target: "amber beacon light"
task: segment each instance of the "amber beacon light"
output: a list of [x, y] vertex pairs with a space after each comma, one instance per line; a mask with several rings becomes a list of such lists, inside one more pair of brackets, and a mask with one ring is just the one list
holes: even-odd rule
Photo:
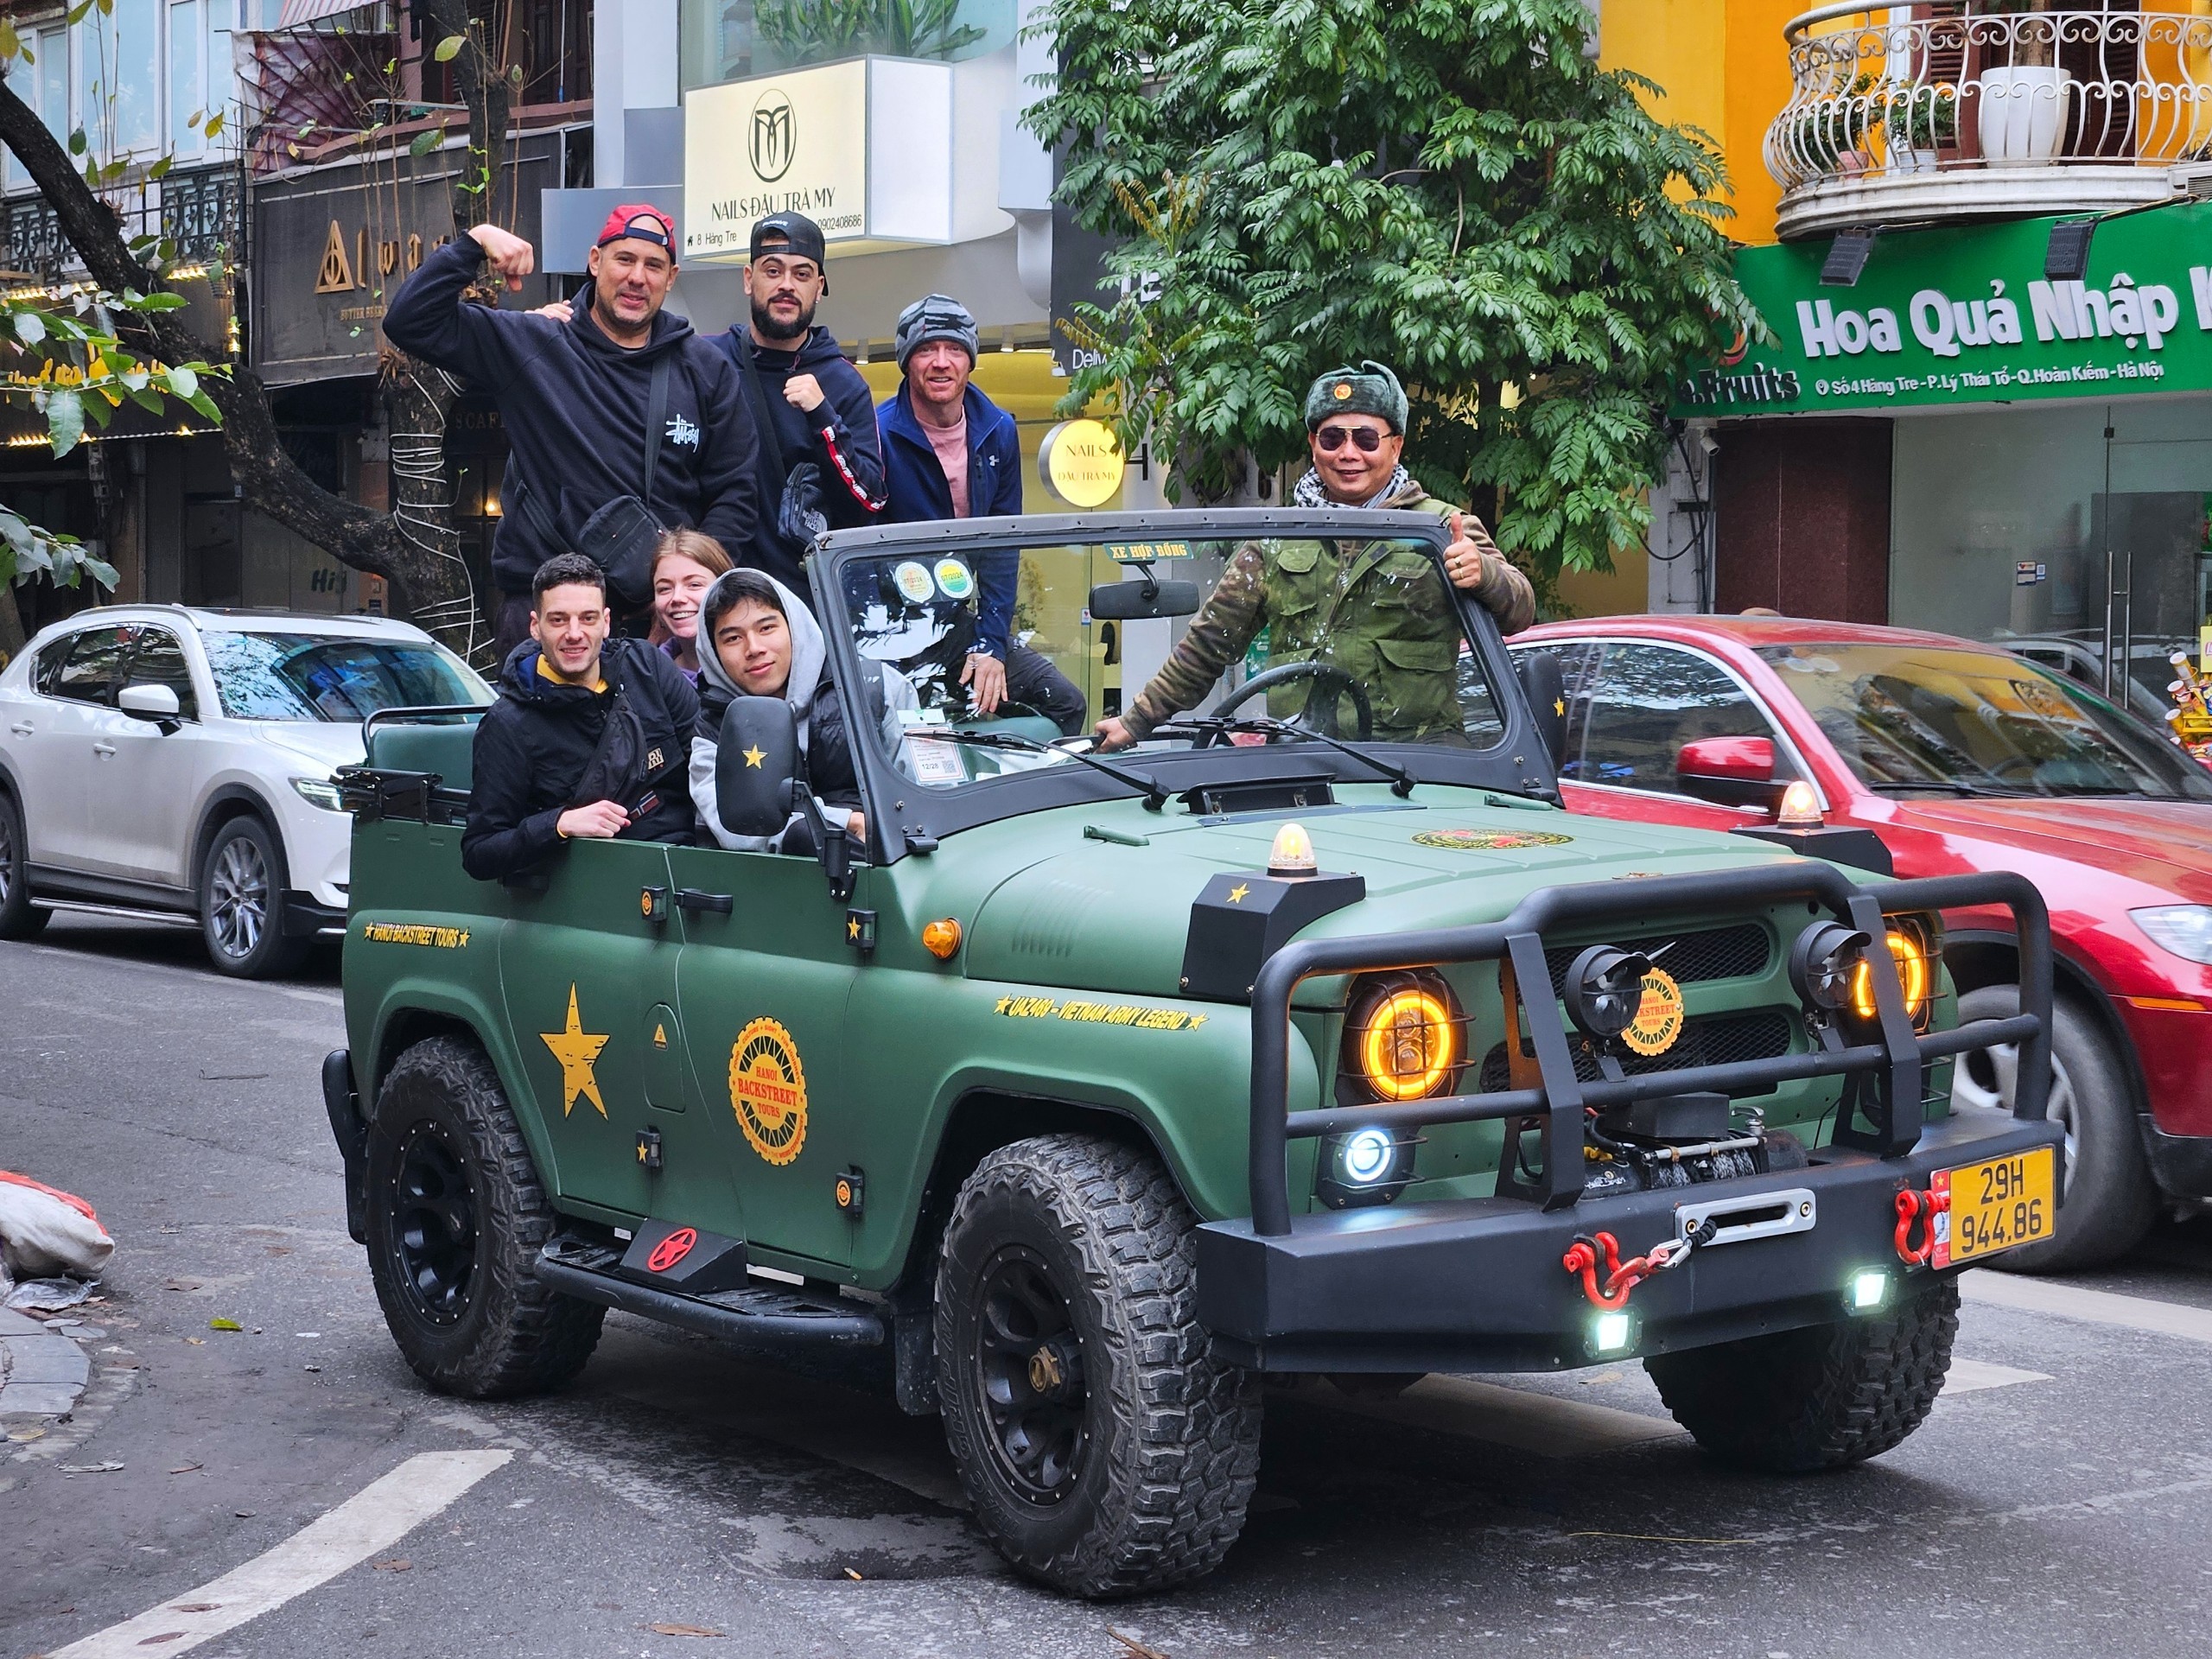
[[931, 954], [940, 960], [950, 960], [958, 950], [963, 935], [960, 925], [956, 918], [947, 918], [931, 921], [924, 926], [921, 936], [923, 944]]

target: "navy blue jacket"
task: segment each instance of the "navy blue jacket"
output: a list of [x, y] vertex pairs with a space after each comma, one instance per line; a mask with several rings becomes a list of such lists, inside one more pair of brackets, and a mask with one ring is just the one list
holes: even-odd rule
[[566, 546], [548, 543], [521, 498], [526, 491], [565, 538], [608, 500], [642, 492], [649, 383], [655, 359], [676, 353], [652, 509], [663, 523], [702, 529], [740, 560], [754, 542], [762, 515], [757, 498], [757, 432], [728, 358], [696, 336], [686, 319], [660, 312], [646, 346], [628, 351], [610, 341], [591, 316], [587, 294], [578, 296], [567, 326], [531, 312], [500, 310], [462, 302], [483, 261], [479, 245], [465, 235], [430, 253], [395, 294], [383, 323], [385, 335], [396, 347], [463, 376], [497, 401], [510, 444], [505, 507], [492, 552], [494, 581], [504, 594], [527, 594], [538, 565]]
[[[909, 385], [903, 380], [898, 391], [878, 407], [889, 502], [882, 516], [886, 522], [940, 521], [955, 518], [950, 487], [927, 434], [912, 410]], [[1021, 457], [1014, 417], [998, 408], [971, 384], [966, 390], [964, 405], [969, 449], [968, 483], [969, 516], [976, 518], [1022, 512]], [[1019, 571], [1019, 556], [1008, 550], [976, 558], [980, 594], [976, 643], [1003, 661], [1007, 659]]]
[[528, 869], [560, 846], [557, 819], [569, 808], [590, 803], [574, 798], [599, 746], [616, 690], [637, 717], [641, 744], [629, 797], [618, 804], [635, 808], [649, 792], [658, 798], [654, 809], [624, 829], [620, 838], [682, 842], [689, 838], [695, 819], [687, 782], [692, 731], [697, 719], [697, 694], [673, 660], [641, 640], [615, 637], [606, 641], [601, 659], [605, 691], [551, 680], [538, 671], [542, 649], [531, 639], [517, 647], [503, 667], [499, 697], [480, 721], [472, 746], [473, 785], [460, 847], [464, 870], [479, 880], [495, 880]]

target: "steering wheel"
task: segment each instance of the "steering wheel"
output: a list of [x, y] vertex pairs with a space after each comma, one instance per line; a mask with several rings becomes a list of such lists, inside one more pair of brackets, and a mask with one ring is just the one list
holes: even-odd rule
[[1315, 660], [1277, 664], [1252, 677], [1211, 711], [1215, 717], [1225, 717], [1232, 709], [1278, 686], [1300, 680], [1317, 680], [1334, 691], [1318, 709], [1310, 695], [1304, 715], [1313, 729], [1325, 735], [1338, 736], [1335, 705], [1337, 691], [1351, 698], [1357, 719], [1356, 741], [1370, 741], [1373, 729], [1371, 706], [1363, 689], [1348, 673], [1332, 664]]

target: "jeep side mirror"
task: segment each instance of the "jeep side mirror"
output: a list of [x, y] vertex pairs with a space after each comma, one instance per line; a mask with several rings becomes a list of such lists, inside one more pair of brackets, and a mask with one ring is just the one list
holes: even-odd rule
[[181, 717], [181, 703], [175, 690], [167, 684], [146, 683], [128, 685], [118, 695], [118, 706], [121, 712], [139, 719], [161, 721], [174, 721]]
[[1185, 581], [1159, 581], [1147, 574], [1142, 579], [1096, 584], [1089, 591], [1089, 609], [1094, 621], [1122, 621], [1188, 616], [1197, 611], [1200, 599], [1197, 582]]
[[715, 778], [716, 804], [723, 826], [734, 835], [767, 837], [784, 830], [791, 810], [792, 783], [798, 770], [798, 747], [795, 721], [790, 705], [781, 698], [739, 696], [733, 699], [723, 716], [718, 741]]
[[1764, 736], [1709, 737], [1683, 744], [1679, 751], [1675, 768], [1677, 787], [1682, 794], [1719, 805], [1758, 807], [1770, 810], [1777, 806], [1788, 780], [1777, 779], [1776, 756], [1772, 741]]
[[1545, 650], [1532, 650], [1516, 654], [1516, 669], [1538, 731], [1555, 771], [1564, 764], [1567, 724], [1563, 676], [1558, 655]]

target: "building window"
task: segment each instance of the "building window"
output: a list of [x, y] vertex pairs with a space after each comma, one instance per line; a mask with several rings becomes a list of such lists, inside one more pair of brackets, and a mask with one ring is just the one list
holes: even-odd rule
[[205, 60], [206, 41], [201, 27], [202, 0], [173, 0], [168, 8], [168, 143], [171, 153], [181, 159], [200, 156], [206, 143], [203, 130], [207, 114]]
[[110, 156], [149, 152], [159, 145], [162, 131], [158, 106], [162, 85], [159, 60], [159, 20], [156, 0], [115, 0], [111, 10], [93, 10], [73, 30], [77, 71], [77, 122], [97, 152]]

